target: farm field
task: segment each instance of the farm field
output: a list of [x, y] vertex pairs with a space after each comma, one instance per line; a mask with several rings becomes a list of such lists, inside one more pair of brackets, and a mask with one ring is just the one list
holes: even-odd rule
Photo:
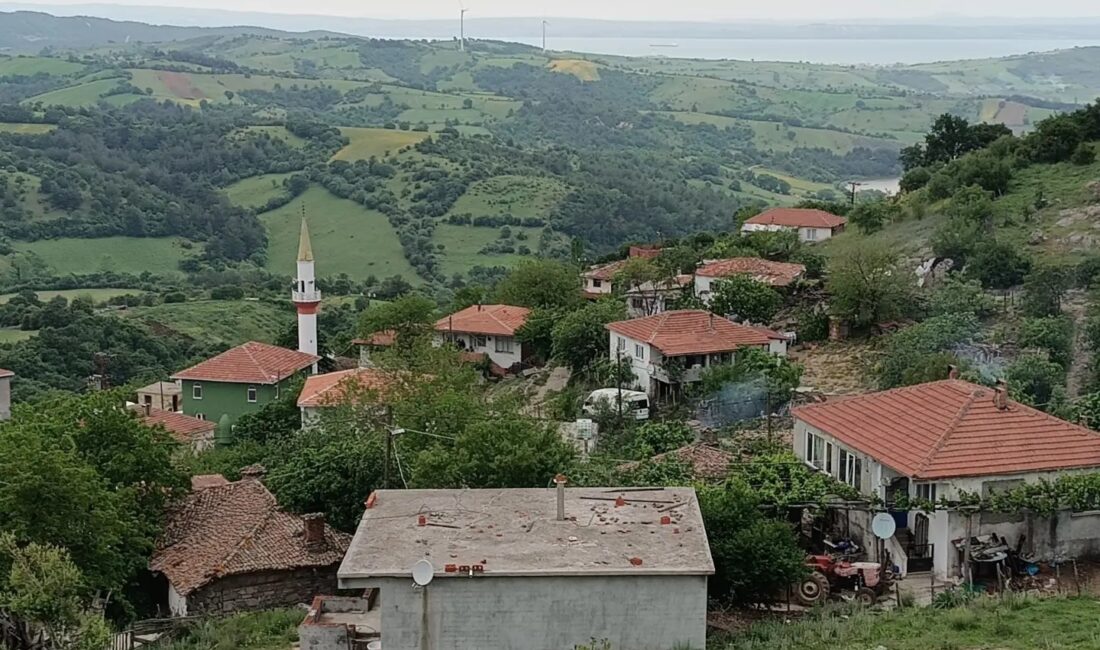
[[[121, 288], [82, 288], [84, 289], [52, 290], [35, 291], [40, 301], [45, 302], [59, 296], [71, 301], [78, 298], [84, 298], [89, 299], [98, 304], [117, 296], [142, 293], [138, 290]], [[6, 303], [17, 294], [13, 293], [0, 295], [0, 304]]]
[[247, 127], [238, 131], [238, 133], [266, 134], [272, 138], [282, 140], [292, 147], [302, 147], [307, 144], [306, 140], [292, 133], [283, 126], [273, 125], [256, 125]]
[[7, 344], [16, 343], [27, 340], [38, 334], [37, 330], [23, 330], [11, 328], [0, 328], [0, 345]]
[[[515, 254], [496, 254], [488, 255], [480, 253], [483, 247], [499, 239], [500, 228], [493, 228], [441, 224], [436, 227], [432, 241], [445, 246], [441, 259], [442, 270], [449, 276], [455, 273], [465, 273], [474, 266], [512, 266], [527, 256]], [[514, 235], [521, 232], [528, 236], [527, 240], [516, 241], [517, 245], [525, 245], [534, 251], [538, 249], [539, 238], [542, 228], [509, 227]]]
[[569, 187], [556, 179], [514, 175], [502, 175], [475, 182], [456, 202], [449, 214], [496, 215], [508, 213], [521, 218], [533, 217], [545, 218], [568, 193]]
[[[155, 238], [118, 237], [83, 239], [69, 238], [28, 242], [13, 242], [12, 246], [16, 251], [34, 254], [57, 275], [78, 274], [99, 271], [108, 271], [137, 274], [147, 271], [156, 274], [173, 274], [178, 272], [178, 263], [185, 258], [201, 253], [201, 244], [193, 244], [177, 237]], [[190, 250], [184, 246], [193, 246]]]
[[229, 200], [236, 205], [246, 208], [262, 207], [272, 198], [280, 196], [284, 193], [282, 181], [292, 175], [292, 173], [275, 173], [256, 176], [243, 179], [226, 187], [223, 191]]
[[101, 100], [104, 93], [117, 86], [119, 79], [99, 79], [47, 92], [24, 100], [27, 104], [39, 102], [45, 105], [59, 104], [69, 106], [89, 106], [97, 104]]
[[427, 138], [429, 133], [377, 128], [349, 127], [341, 127], [341, 132], [350, 139], [349, 144], [335, 154], [332, 159], [353, 162], [357, 160], [368, 159], [373, 156], [384, 157], [387, 153], [396, 154], [398, 149], [418, 143]]
[[56, 125], [49, 124], [27, 123], [16, 123], [0, 122], [0, 132], [7, 133], [30, 134], [40, 134], [47, 133], [55, 129]]
[[573, 75], [582, 81], [596, 81], [600, 79], [599, 69], [596, 64], [590, 61], [579, 59], [558, 59], [553, 61], [549, 64], [549, 68], [556, 72]]
[[165, 327], [196, 339], [226, 346], [232, 346], [252, 340], [271, 343], [296, 322], [294, 312], [289, 303], [284, 306], [252, 300], [220, 301], [215, 299], [181, 303], [168, 303], [147, 307], [139, 307], [117, 312], [119, 317], [136, 319], [153, 327]]
[[369, 210], [352, 201], [338, 198], [322, 188], [314, 186], [281, 208], [262, 214], [259, 219], [267, 226], [269, 239], [267, 268], [274, 272], [289, 275], [294, 273], [300, 230], [300, 223], [304, 208], [308, 223], [319, 276], [323, 277], [346, 273], [353, 278], [362, 279], [372, 275], [381, 278], [398, 274], [411, 282], [416, 281], [416, 273], [406, 260], [397, 236], [384, 214]]
[[9, 76], [31, 76], [41, 73], [52, 75], [66, 75], [76, 73], [84, 69], [84, 65], [56, 58], [21, 56], [17, 57], [0, 56], [0, 77]]

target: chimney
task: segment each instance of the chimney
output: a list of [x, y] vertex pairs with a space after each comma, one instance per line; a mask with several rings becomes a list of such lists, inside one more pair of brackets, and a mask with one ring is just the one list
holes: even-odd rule
[[266, 468], [260, 464], [253, 464], [240, 469], [240, 474], [242, 479], [257, 480], [257, 481], [263, 478], [266, 474]]
[[482, 305], [480, 301], [479, 301], [477, 305], [477, 310], [478, 312], [482, 311]]
[[565, 485], [567, 481], [566, 476], [559, 474], [554, 477], [554, 482], [556, 486], [557, 508], [557, 521], [565, 521]]
[[304, 541], [305, 545], [308, 550], [316, 550], [325, 546], [325, 518], [323, 514], [317, 513], [312, 514], [307, 514], [302, 517], [304, 526]]
[[709, 328], [712, 332], [715, 328], [714, 325], [714, 321], [715, 317], [713, 313], [709, 313]]
[[1008, 409], [1008, 386], [1006, 381], [1002, 379], [997, 380], [994, 395], [994, 404], [998, 409], [1003, 411]]
[[949, 372], [947, 378], [953, 380], [958, 378], [958, 367], [955, 365], [949, 365], [948, 368]]

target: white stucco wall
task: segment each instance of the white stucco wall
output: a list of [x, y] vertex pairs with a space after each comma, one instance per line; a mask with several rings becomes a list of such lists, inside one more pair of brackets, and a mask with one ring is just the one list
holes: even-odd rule
[[[515, 337], [505, 336], [498, 337], [489, 335], [483, 335], [484, 345], [478, 345], [478, 335], [460, 332], [437, 333], [435, 337], [435, 345], [442, 345], [446, 337], [453, 340], [467, 351], [487, 354], [490, 360], [503, 368], [507, 369], [522, 361], [522, 345]], [[511, 342], [511, 352], [498, 352], [496, 348], [498, 340]]]
[[171, 616], [176, 617], [180, 617], [187, 616], [187, 602], [186, 598], [178, 593], [174, 587], [169, 582], [168, 591], [168, 603]]
[[609, 280], [599, 280], [589, 277], [584, 277], [584, 291], [589, 293], [600, 294], [611, 294], [613, 290], [613, 283]]
[[[653, 376], [663, 358], [659, 351], [645, 343], [614, 332], [609, 332], [609, 358], [613, 362], [621, 358], [630, 360], [636, 383], [629, 388], [653, 394], [652, 382]], [[641, 357], [636, 354], [638, 345], [642, 346], [643, 353]]]
[[694, 278], [694, 291], [696, 296], [705, 303], [709, 304], [711, 297], [713, 283], [719, 279], [696, 274]]
[[[803, 242], [820, 242], [831, 238], [836, 230], [822, 227], [823, 228], [798, 228], [799, 239]], [[741, 232], [745, 233], [756, 232], [765, 232], [794, 231], [796, 228], [782, 226], [771, 224], [749, 224], [747, 223], [742, 225]]]

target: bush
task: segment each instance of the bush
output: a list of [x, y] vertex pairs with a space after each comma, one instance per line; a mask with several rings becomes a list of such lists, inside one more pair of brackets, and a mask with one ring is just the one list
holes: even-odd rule
[[213, 288], [210, 295], [212, 300], [241, 300], [244, 296], [244, 291], [241, 287], [234, 285], [227, 285]]
[[1067, 369], [1071, 359], [1073, 336], [1073, 322], [1067, 315], [1060, 315], [1038, 318], [1026, 318], [1021, 323], [1018, 339], [1018, 344], [1024, 348], [1031, 348], [1046, 351], [1052, 361]]
[[163, 299], [164, 303], [172, 304], [175, 303], [181, 303], [186, 302], [187, 298], [183, 292], [171, 292], [164, 294]]
[[[928, 367], [927, 357], [947, 352], [954, 346], [969, 339], [977, 331], [978, 323], [973, 313], [965, 313], [933, 317], [890, 336], [887, 340], [885, 352], [878, 368], [878, 379], [880, 388], [885, 389], [906, 385], [906, 379], [927, 373], [923, 370]], [[942, 371], [945, 377], [947, 370], [945, 364]]]
[[1049, 264], [1037, 267], [1030, 272], [1024, 280], [1023, 312], [1029, 316], [1038, 317], [1061, 314], [1061, 303], [1072, 282], [1072, 274], [1067, 267]]
[[994, 313], [996, 305], [995, 300], [984, 292], [979, 282], [963, 280], [957, 276], [950, 276], [947, 281], [933, 292], [929, 301], [929, 310], [932, 316], [943, 316], [970, 312], [982, 318], [986, 317]]
[[1064, 389], [1065, 370], [1062, 366], [1050, 360], [1046, 352], [1026, 352], [1018, 357], [1007, 369], [1006, 376], [1013, 399], [1049, 411], [1059, 406], [1059, 398]]
[[769, 323], [782, 305], [782, 296], [773, 288], [748, 276], [737, 275], [720, 281], [714, 285], [711, 306], [712, 311], [718, 314], [735, 316], [742, 320], [757, 323]]
[[1020, 284], [1031, 269], [1031, 261], [1015, 246], [994, 240], [982, 240], [974, 246], [966, 268], [966, 275], [978, 280], [985, 288], [1005, 290]]
[[932, 178], [932, 174], [930, 170], [924, 167], [917, 167], [907, 172], [902, 178], [899, 185], [901, 191], [906, 193], [918, 190], [926, 186]]
[[1073, 164], [1083, 166], [1092, 165], [1096, 160], [1096, 153], [1094, 148], [1091, 144], [1082, 142], [1074, 151], [1070, 159]]
[[828, 314], [823, 311], [812, 309], [802, 309], [797, 316], [796, 332], [799, 342], [810, 342], [823, 341], [827, 339], [829, 334], [829, 319]]

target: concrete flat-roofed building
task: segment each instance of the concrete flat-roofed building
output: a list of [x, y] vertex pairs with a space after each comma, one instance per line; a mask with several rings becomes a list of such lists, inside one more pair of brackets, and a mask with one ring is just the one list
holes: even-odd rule
[[811, 243], [828, 239], [843, 231], [848, 219], [822, 210], [793, 208], [771, 208], [770, 209], [745, 221], [741, 228], [742, 233], [765, 231], [792, 231], [798, 234], [800, 241]]
[[182, 388], [178, 382], [166, 381], [159, 381], [136, 390], [137, 403], [155, 410], [177, 412], [181, 410], [181, 404]]
[[[708, 576], [715, 572], [695, 492], [692, 488], [657, 488], [641, 492], [626, 492], [611, 488], [556, 488], [546, 489], [425, 490], [382, 490], [371, 494], [362, 520], [338, 573], [341, 589], [377, 589], [382, 647], [388, 650], [420, 650], [424, 648], [559, 650], [606, 639], [614, 649], [665, 650], [676, 647], [704, 648]], [[431, 564], [430, 583], [423, 587], [414, 584], [413, 567], [424, 560]]]

